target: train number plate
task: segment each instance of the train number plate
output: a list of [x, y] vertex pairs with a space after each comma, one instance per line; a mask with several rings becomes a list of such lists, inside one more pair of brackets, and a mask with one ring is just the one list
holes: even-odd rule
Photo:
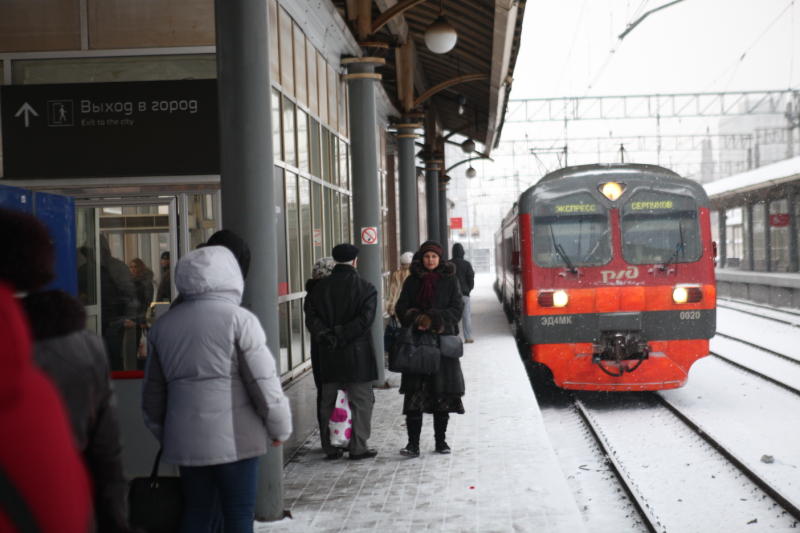
[[689, 311], [680, 311], [679, 316], [680, 320], [697, 320], [701, 318], [701, 312], [697, 310], [693, 310]]
[[540, 317], [540, 324], [543, 326], [552, 326], [573, 325], [573, 317], [569, 315], [561, 315], [559, 316], [546, 316]]

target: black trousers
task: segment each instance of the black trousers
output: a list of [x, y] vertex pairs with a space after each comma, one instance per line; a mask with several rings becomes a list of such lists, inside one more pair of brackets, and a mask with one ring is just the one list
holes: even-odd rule
[[[406, 413], [406, 421], [409, 443], [418, 447], [421, 432], [423, 415], [422, 411]], [[446, 434], [449, 418], [449, 412], [437, 412], [433, 414], [435, 439], [438, 444], [446, 440]]]

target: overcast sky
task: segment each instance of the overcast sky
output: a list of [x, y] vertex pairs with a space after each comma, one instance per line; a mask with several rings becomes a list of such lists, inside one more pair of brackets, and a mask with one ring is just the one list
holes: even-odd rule
[[521, 49], [515, 69], [512, 98], [655, 93], [782, 89], [800, 86], [800, 0], [685, 0], [648, 16], [621, 41], [617, 37], [628, 25], [648, 10], [667, 4], [671, 0], [529, 0], [526, 5]]

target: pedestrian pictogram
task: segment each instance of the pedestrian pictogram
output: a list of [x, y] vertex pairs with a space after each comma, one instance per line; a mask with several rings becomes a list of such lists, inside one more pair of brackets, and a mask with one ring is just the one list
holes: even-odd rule
[[377, 227], [362, 227], [361, 230], [361, 245], [374, 245], [378, 243], [378, 234]]
[[73, 119], [74, 113], [72, 100], [47, 100], [48, 126], [54, 127], [67, 126], [73, 126], [74, 124]]

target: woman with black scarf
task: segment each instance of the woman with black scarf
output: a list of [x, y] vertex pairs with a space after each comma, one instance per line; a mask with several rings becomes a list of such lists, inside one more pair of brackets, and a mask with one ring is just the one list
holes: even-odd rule
[[[411, 274], [406, 280], [395, 308], [396, 314], [404, 327], [412, 327], [437, 334], [458, 335], [458, 325], [463, 309], [463, 303], [454, 265], [442, 260], [443, 252], [441, 245], [434, 241], [427, 241], [421, 245], [410, 268]], [[400, 391], [404, 396], [403, 412], [406, 416], [409, 443], [399, 453], [413, 458], [419, 456], [419, 439], [421, 431], [423, 413], [433, 413], [436, 448], [437, 453], [446, 454], [452, 452], [445, 439], [450, 413], [464, 414], [464, 408], [461, 398], [465, 391], [464, 379], [458, 359], [442, 358], [439, 371], [433, 375], [403, 374]]]

